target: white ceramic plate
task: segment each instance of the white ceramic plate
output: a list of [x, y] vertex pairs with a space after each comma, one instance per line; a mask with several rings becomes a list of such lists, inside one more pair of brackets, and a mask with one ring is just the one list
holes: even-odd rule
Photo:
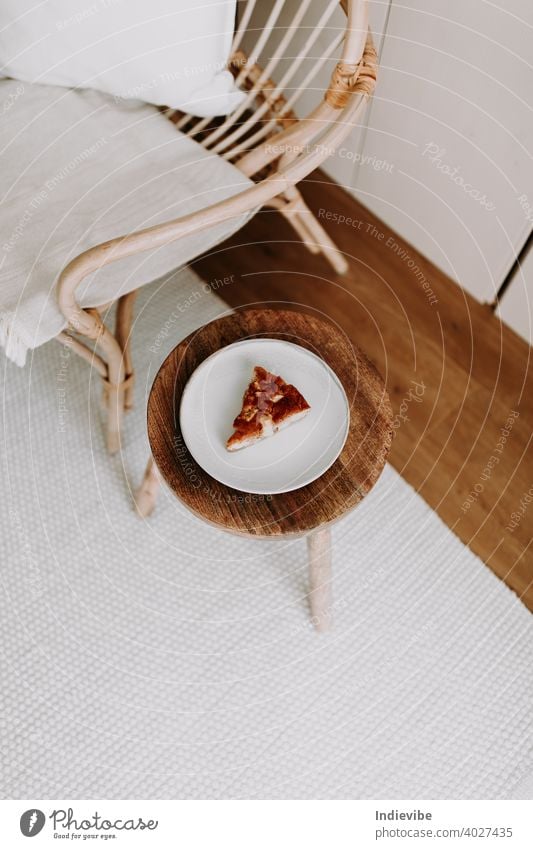
[[[216, 480], [238, 490], [258, 494], [275, 494], [290, 491], [305, 486], [323, 474], [335, 461], [341, 452], [347, 437], [349, 425], [349, 406], [342, 384], [330, 367], [319, 357], [298, 345], [274, 339], [262, 338], [241, 341], [223, 348], [205, 360], [192, 374], [183, 393], [180, 409], [180, 426], [185, 443], [197, 463]], [[311, 406], [309, 413], [301, 420], [249, 447], [232, 452], [227, 451], [225, 444], [233, 429], [232, 422], [240, 411], [244, 392], [252, 377], [255, 365], [262, 366], [297, 387]]]

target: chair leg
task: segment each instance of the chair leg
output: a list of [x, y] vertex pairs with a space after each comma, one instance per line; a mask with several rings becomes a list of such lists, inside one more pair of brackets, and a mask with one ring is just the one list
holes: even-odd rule
[[349, 267], [347, 261], [309, 207], [296, 187], [292, 187], [285, 192], [285, 204], [276, 207], [292, 225], [308, 249], [313, 253], [322, 253], [337, 274], [341, 275], [346, 273]]
[[310, 232], [305, 225], [305, 221], [297, 212], [294, 202], [283, 200], [279, 198], [275, 198], [267, 204], [278, 210], [294, 229], [304, 245], [311, 253], [316, 255], [320, 253], [320, 248], [314, 241]]
[[121, 385], [108, 385], [106, 397], [107, 405], [107, 421], [106, 444], [107, 450], [110, 455], [117, 453], [120, 449], [121, 443], [121, 431], [124, 406], [124, 393]]
[[147, 518], [154, 510], [160, 483], [155, 464], [151, 456], [146, 467], [142, 483], [134, 495], [135, 505], [138, 515], [142, 518]]
[[[84, 334], [95, 340], [97, 345], [104, 353], [104, 360], [107, 366], [106, 375], [102, 377], [104, 386], [103, 395], [103, 405], [107, 412], [106, 443], [108, 453], [112, 455], [119, 451], [121, 442], [121, 428], [124, 409], [124, 401], [127, 384], [125, 380], [125, 366], [123, 350], [116, 337], [106, 328], [98, 308], [88, 308], [84, 311], [94, 321], [96, 326], [91, 334]], [[75, 327], [76, 332], [82, 332]]]
[[[105, 336], [99, 340], [100, 344], [107, 338], [107, 358], [108, 374], [104, 381], [103, 401], [107, 412], [107, 428], [106, 439], [108, 454], [114, 454], [120, 450], [122, 421], [125, 410], [131, 409], [133, 402], [133, 384], [134, 376], [131, 355], [130, 342], [134, 300], [136, 296], [136, 290], [119, 298], [117, 302], [115, 329], [114, 336], [107, 331]], [[91, 308], [86, 311], [103, 324], [100, 310]]]
[[309, 596], [312, 621], [318, 631], [323, 632], [329, 630], [331, 623], [331, 609], [332, 601], [331, 578], [331, 533], [329, 528], [323, 528], [311, 533], [307, 538], [309, 562]]
[[126, 383], [124, 389], [124, 406], [125, 412], [133, 408], [133, 379], [134, 373], [131, 354], [131, 347], [130, 345], [134, 303], [137, 293], [136, 289], [134, 291], [122, 296], [118, 299], [117, 306], [115, 328], [115, 337], [123, 352], [125, 379]]

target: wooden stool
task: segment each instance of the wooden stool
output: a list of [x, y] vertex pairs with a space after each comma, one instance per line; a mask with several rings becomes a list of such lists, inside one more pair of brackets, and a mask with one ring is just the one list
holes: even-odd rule
[[[154, 462], [169, 487], [185, 506], [202, 519], [226, 531], [261, 538], [287, 535], [308, 537], [311, 614], [317, 629], [323, 631], [329, 627], [331, 615], [331, 561], [330, 526], [358, 504], [376, 482], [385, 464], [392, 440], [392, 411], [382, 378], [368, 360], [337, 327], [313, 314], [262, 309], [258, 310], [240, 310], [207, 324], [183, 340], [164, 361], [154, 381], [148, 403], [148, 433], [153, 459], [149, 462], [143, 483], [136, 496], [137, 509], [142, 516], [149, 515], [154, 505], [158, 482]], [[298, 344], [320, 355], [331, 367], [342, 382], [350, 405], [350, 427], [346, 443], [338, 459], [321, 477], [305, 487], [286, 493], [265, 497], [238, 492], [215, 480], [200, 467], [189, 453], [180, 431], [179, 414], [181, 395], [189, 378], [200, 363], [222, 347], [243, 339], [263, 336], [284, 340]]]

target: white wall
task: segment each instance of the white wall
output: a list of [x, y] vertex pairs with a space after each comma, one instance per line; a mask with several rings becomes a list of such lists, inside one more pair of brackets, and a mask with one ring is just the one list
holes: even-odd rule
[[[350, 142], [363, 163], [356, 167], [337, 158], [325, 165], [330, 174], [352, 189], [360, 200], [481, 301], [491, 301], [529, 230], [528, 203], [533, 211], [533, 173], [531, 162], [533, 74], [527, 60], [531, 60], [533, 33], [533, 3], [529, 0], [507, 0], [505, 11], [483, 0], [393, 0], [388, 28], [382, 52], [379, 83], [369, 113], [366, 137], [355, 131]], [[382, 21], [385, 4], [371, 3], [372, 22]]]
[[482, 0], [393, 0], [388, 29], [382, 52], [380, 78], [368, 120], [368, 129], [362, 151], [363, 161], [384, 160], [391, 166], [380, 170], [362, 163], [348, 178], [358, 197], [384, 220], [481, 301], [491, 301], [530, 229], [526, 204], [533, 206], [533, 173], [531, 161], [533, 75], [527, 61], [532, 55], [533, 3], [529, 0], [507, 0], [505, 12]]
[[[380, 71], [375, 95], [363, 119], [337, 153], [324, 164], [325, 170], [413, 245], [481, 301], [491, 302], [533, 225], [533, 100], [533, 0], [507, 0], [499, 5], [488, 0], [369, 0], [370, 23], [380, 55]], [[297, 113], [305, 116], [323, 96], [334, 66], [334, 58], [322, 70], [297, 105]], [[523, 334], [524, 298], [512, 283], [499, 313]], [[305, 72], [317, 61], [336, 32], [342, 32], [346, 20], [339, 8], [306, 60]], [[291, 47], [290, 55], [298, 55], [309, 31], [302, 28]], [[298, 7], [299, 0], [289, 0], [279, 23], [282, 27]], [[328, 0], [313, 0], [312, 9], [317, 20]], [[259, 2], [256, 8], [259, 18], [268, 14], [272, 4]]]

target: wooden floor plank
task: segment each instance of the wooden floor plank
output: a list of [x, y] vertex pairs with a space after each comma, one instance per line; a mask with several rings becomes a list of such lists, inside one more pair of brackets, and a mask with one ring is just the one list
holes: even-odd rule
[[[487, 306], [477, 302], [349, 195], [318, 172], [302, 186], [304, 196], [350, 263], [346, 276], [337, 276], [321, 256], [311, 255], [298, 240], [288, 223], [273, 211], [262, 211], [234, 237], [197, 262], [196, 269], [230, 306], [268, 302], [315, 310], [337, 323], [372, 359], [386, 380], [396, 418], [396, 431], [390, 462], [452, 529], [533, 609], [533, 503], [523, 499], [533, 484], [533, 372], [530, 347], [497, 319]], [[511, 415], [512, 426], [500, 450], [502, 431]], [[226, 276], [230, 282], [216, 283]], [[467, 509], [464, 502], [474, 499]]]

